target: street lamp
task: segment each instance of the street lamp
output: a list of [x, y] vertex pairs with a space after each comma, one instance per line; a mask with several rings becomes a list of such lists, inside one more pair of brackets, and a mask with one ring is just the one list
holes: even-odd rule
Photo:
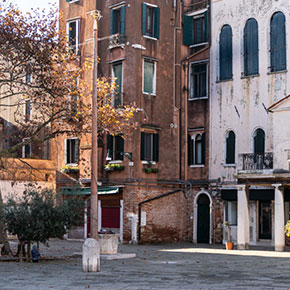
[[97, 133], [98, 135], [97, 126], [97, 80], [98, 58], [98, 22], [101, 18], [101, 14], [99, 10], [94, 10], [91, 14], [94, 20], [94, 37], [93, 60], [93, 73], [92, 80], [93, 84], [92, 99], [92, 140], [91, 147], [92, 145], [91, 154], [91, 201], [90, 220], [91, 238], [86, 240], [83, 246], [83, 272], [100, 272], [100, 246], [98, 242], [98, 223], [97, 219], [98, 215], [98, 198], [97, 194], [98, 170], [98, 146]]

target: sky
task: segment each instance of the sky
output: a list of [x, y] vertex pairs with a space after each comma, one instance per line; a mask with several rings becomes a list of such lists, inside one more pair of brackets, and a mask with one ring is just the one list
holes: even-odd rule
[[38, 8], [44, 8], [48, 10], [50, 6], [49, 2], [50, 3], [55, 3], [59, 1], [53, 0], [10, 0], [10, 1], [15, 3], [20, 9], [21, 10], [26, 12], [31, 10], [29, 9], [34, 8], [34, 9]]

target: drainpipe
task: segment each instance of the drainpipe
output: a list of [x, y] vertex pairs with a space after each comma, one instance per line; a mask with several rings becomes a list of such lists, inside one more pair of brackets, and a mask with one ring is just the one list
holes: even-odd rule
[[143, 204], [148, 203], [155, 200], [160, 199], [167, 196], [174, 194], [181, 191], [184, 192], [184, 190], [182, 189], [176, 189], [178, 190], [171, 191], [149, 199], [143, 201], [138, 204], [138, 240], [140, 243], [141, 239], [141, 212], [142, 208], [141, 208]]

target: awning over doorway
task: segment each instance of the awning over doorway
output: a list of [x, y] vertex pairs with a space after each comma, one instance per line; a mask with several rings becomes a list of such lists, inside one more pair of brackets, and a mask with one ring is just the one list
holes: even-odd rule
[[[61, 189], [61, 193], [64, 195], [78, 195], [87, 196], [91, 195], [91, 188], [89, 187], [80, 188], [74, 187], [62, 187]], [[119, 192], [119, 187], [98, 187], [98, 195], [102, 195], [115, 194]]]
[[[274, 189], [250, 189], [249, 192], [249, 200], [274, 200]], [[237, 190], [235, 189], [222, 189], [221, 192], [221, 197], [223, 200], [232, 201], [236, 201], [237, 199]], [[289, 193], [289, 201], [290, 199], [290, 191]], [[286, 202], [286, 197], [285, 200]]]

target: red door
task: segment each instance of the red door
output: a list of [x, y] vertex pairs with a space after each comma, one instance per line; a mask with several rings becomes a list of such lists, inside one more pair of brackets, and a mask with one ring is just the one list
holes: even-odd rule
[[120, 207], [102, 207], [102, 228], [120, 228]]

